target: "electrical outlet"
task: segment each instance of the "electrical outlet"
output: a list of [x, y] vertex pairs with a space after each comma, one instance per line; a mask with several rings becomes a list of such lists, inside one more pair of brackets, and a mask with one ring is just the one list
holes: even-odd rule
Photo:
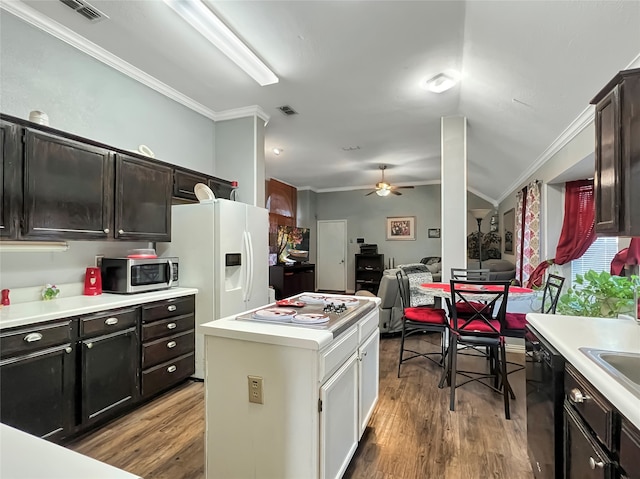
[[263, 378], [258, 376], [248, 376], [248, 384], [249, 402], [259, 404], [264, 404], [263, 391]]
[[99, 254], [95, 256], [95, 266], [97, 267], [101, 267], [102, 259], [104, 256], [103, 254]]

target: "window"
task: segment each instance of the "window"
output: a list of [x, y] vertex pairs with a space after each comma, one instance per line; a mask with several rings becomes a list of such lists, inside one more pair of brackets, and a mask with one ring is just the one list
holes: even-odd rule
[[571, 279], [573, 285], [577, 274], [584, 275], [587, 271], [592, 270], [599, 272], [606, 271], [609, 273], [612, 259], [618, 252], [618, 237], [600, 237], [596, 239], [583, 256], [571, 262], [572, 275]]

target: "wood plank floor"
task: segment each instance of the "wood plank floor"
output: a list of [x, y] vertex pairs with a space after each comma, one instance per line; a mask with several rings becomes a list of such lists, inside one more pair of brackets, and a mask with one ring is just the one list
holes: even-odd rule
[[[510, 375], [510, 381], [517, 397], [512, 403], [512, 420], [504, 419], [502, 397], [485, 387], [471, 382], [456, 391], [456, 412], [448, 411], [449, 389], [437, 389], [441, 368], [421, 358], [403, 364], [401, 378], [396, 377], [399, 342], [397, 338], [382, 338], [380, 353], [380, 398], [361, 443], [344, 477], [373, 479], [426, 478], [465, 479], [488, 478], [533, 479], [526, 451], [526, 415], [523, 371]], [[69, 445], [71, 449], [149, 479], [204, 479], [204, 390], [202, 382], [190, 382]], [[409, 338], [416, 347], [434, 350], [435, 335]], [[461, 366], [469, 369], [486, 367], [486, 360], [479, 358], [460, 357]]]

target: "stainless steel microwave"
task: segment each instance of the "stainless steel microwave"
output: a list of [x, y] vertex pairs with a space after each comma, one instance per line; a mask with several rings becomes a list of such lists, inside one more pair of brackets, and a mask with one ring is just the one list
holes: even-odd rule
[[179, 271], [179, 261], [177, 257], [139, 258], [123, 258], [102, 258], [101, 271], [102, 287], [104, 292], [127, 294], [166, 289], [178, 285]]

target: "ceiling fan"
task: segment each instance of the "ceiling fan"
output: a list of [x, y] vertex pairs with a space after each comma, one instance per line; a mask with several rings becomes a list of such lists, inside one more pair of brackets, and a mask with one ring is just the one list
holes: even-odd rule
[[411, 189], [415, 187], [411, 186], [393, 186], [389, 183], [385, 182], [384, 172], [387, 167], [386, 165], [380, 165], [379, 167], [382, 172], [382, 178], [380, 182], [376, 183], [374, 190], [366, 194], [365, 196], [375, 193], [379, 196], [388, 196], [390, 193], [396, 195], [403, 195], [396, 189]]

